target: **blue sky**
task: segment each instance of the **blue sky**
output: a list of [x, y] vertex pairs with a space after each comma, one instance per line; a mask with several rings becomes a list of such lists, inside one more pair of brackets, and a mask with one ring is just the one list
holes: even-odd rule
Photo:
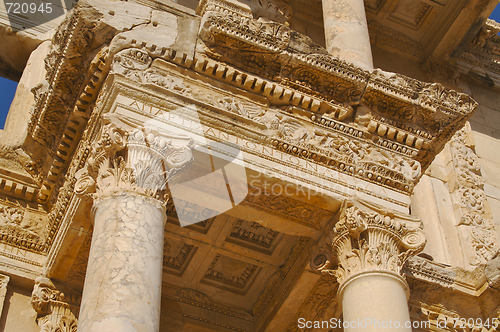
[[3, 129], [9, 108], [12, 101], [14, 97], [17, 86], [17, 82], [16, 82], [0, 77], [0, 128]]
[[498, 22], [500, 22], [500, 5], [497, 5], [493, 12], [490, 16], [490, 18]]
[[[9, 108], [14, 96], [17, 85], [17, 82], [16, 82], [0, 77], [0, 128], [3, 129]], [[492, 19], [500, 23], [500, 5], [498, 5], [493, 12], [490, 17]]]

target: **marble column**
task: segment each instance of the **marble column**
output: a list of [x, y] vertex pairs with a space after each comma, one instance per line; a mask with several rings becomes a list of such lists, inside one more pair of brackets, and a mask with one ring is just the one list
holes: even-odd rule
[[364, 0], [323, 0], [322, 4], [324, 24], [326, 47], [329, 53], [366, 70], [373, 70], [373, 62], [369, 35], [364, 5]]
[[94, 229], [80, 311], [78, 332], [120, 331], [125, 332], [155, 332], [159, 331], [162, 273], [164, 223], [166, 222], [165, 204], [168, 200], [166, 184], [176, 176], [191, 163], [193, 157], [191, 152], [192, 142], [188, 137], [182, 137], [142, 127], [130, 119], [108, 114], [99, 139], [93, 144], [91, 153], [84, 168], [77, 172], [76, 194], [91, 195], [94, 201], [93, 210]]
[[338, 294], [343, 310], [344, 330], [349, 332], [366, 331], [411, 331], [410, 320], [407, 302], [409, 295], [408, 285], [400, 273], [404, 263], [410, 257], [419, 253], [425, 245], [425, 239], [419, 221], [408, 216], [359, 201], [352, 201], [343, 205], [338, 223], [323, 240], [323, 244], [313, 257], [311, 263], [312, 268], [333, 277], [340, 285]]

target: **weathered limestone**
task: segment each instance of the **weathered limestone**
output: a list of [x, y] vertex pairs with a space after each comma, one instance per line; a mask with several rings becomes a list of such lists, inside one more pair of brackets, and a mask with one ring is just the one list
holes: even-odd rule
[[339, 290], [339, 296], [342, 300], [343, 312], [343, 317], [344, 321], [349, 322], [349, 327], [344, 329], [346, 331], [406, 331], [411, 332], [411, 326], [405, 326], [410, 320], [407, 304], [409, 294], [407, 282], [399, 275], [395, 273], [383, 271], [371, 271], [360, 273], [350, 278], [344, 282]]
[[158, 331], [160, 310], [163, 249], [163, 229], [166, 218], [163, 207], [157, 200], [144, 196], [127, 193], [102, 198], [95, 202], [94, 231], [80, 317], [81, 323], [78, 330], [85, 331]]
[[69, 296], [64, 293], [55, 286], [50, 279], [43, 277], [38, 277], [36, 281], [31, 298], [31, 303], [38, 315], [37, 321], [40, 331], [76, 331], [77, 325], [77, 319], [78, 305], [81, 298], [77, 295]]
[[[399, 274], [406, 260], [421, 251], [425, 244], [425, 239], [422, 231], [419, 227], [419, 221], [404, 215], [385, 210], [359, 201], [345, 203], [339, 219], [324, 244], [313, 257], [311, 264], [312, 268], [327, 274], [335, 276], [340, 285], [338, 294], [343, 306], [344, 321], [349, 321], [351, 325], [345, 330], [352, 331], [364, 330], [365, 326], [361, 326], [359, 322], [374, 324], [370, 326], [370, 331], [395, 330], [401, 330], [410, 319], [406, 303], [409, 294], [407, 283]], [[407, 331], [412, 330], [408, 326]]]
[[363, 0], [322, 0], [326, 47], [329, 53], [341, 59], [354, 64], [366, 70], [373, 69], [373, 61], [364, 4]]
[[94, 229], [81, 307], [79, 331], [105, 331], [109, 330], [154, 332], [159, 330], [163, 251], [163, 231], [166, 218], [164, 204], [169, 199], [165, 192], [166, 182], [192, 161], [190, 138], [161, 134], [156, 130], [142, 128], [131, 119], [113, 115], [105, 116], [105, 122], [99, 138], [94, 144], [86, 166], [78, 172], [75, 190], [78, 194], [94, 193]]
[[0, 316], [1, 316], [3, 309], [4, 304], [7, 290], [7, 286], [10, 280], [10, 277], [5, 275], [1, 275], [0, 273]]

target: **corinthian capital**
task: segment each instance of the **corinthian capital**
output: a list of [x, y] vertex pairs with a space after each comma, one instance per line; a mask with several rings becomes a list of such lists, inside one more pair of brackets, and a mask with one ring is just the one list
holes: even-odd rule
[[133, 119], [115, 114], [104, 114], [103, 123], [98, 139], [92, 144], [90, 154], [84, 167], [76, 173], [77, 180], [74, 191], [78, 194], [95, 194], [100, 197], [123, 191], [133, 191], [161, 199], [165, 198], [165, 191], [168, 181], [181, 171], [189, 166], [193, 159], [191, 150], [194, 144], [191, 138], [161, 131], [140, 124]]
[[399, 274], [406, 260], [410, 257], [419, 253], [424, 247], [426, 241], [418, 220], [402, 214], [377, 207], [361, 201], [346, 202], [341, 209], [339, 220], [324, 238], [323, 245], [313, 256], [311, 262], [311, 267], [323, 273], [335, 276], [340, 284], [350, 277], [359, 273], [371, 271], [383, 271], [394, 272]]
[[54, 285], [48, 278], [41, 277], [36, 279], [31, 299], [31, 303], [38, 315], [37, 322], [41, 331], [48, 332], [77, 332], [77, 316], [79, 309], [80, 296], [69, 296], [57, 289]]

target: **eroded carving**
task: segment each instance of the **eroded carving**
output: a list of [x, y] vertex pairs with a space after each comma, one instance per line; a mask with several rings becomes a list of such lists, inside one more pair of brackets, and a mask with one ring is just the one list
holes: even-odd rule
[[77, 332], [77, 317], [79, 309], [79, 303], [81, 299], [79, 295], [69, 296], [57, 289], [49, 279], [42, 277], [36, 279], [31, 299], [31, 303], [38, 315], [36, 320], [41, 331], [48, 332]]
[[404, 271], [405, 273], [414, 277], [430, 281], [430, 282], [437, 283], [445, 287], [450, 287], [454, 282], [456, 277], [456, 273], [451, 270], [444, 267], [438, 264], [417, 256], [408, 259], [404, 267]]
[[257, 187], [249, 187], [249, 194], [245, 200], [240, 204], [248, 205], [267, 212], [271, 214], [280, 216], [286, 219], [291, 220], [309, 227], [319, 230], [321, 229], [321, 224], [325, 218], [331, 215], [331, 212], [294, 199], [290, 197], [265, 194], [265, 190]]
[[472, 259], [468, 262], [473, 266], [487, 262], [494, 257], [499, 249], [491, 215], [488, 208], [488, 203], [483, 189], [484, 183], [479, 164], [479, 160], [474, 152], [470, 137], [470, 125], [468, 123], [454, 135], [450, 143], [453, 166], [453, 170], [452, 175], [455, 180], [455, 185], [450, 187], [450, 189], [457, 213], [458, 225], [465, 233], [462, 239], [465, 248], [468, 247], [472, 249]]
[[243, 220], [238, 220], [235, 225], [230, 235], [231, 238], [239, 239], [259, 246], [267, 249], [271, 247], [279, 232], [273, 230], [263, 226], [255, 222], [251, 222]]
[[14, 246], [19, 246], [31, 251], [39, 251], [43, 250], [45, 244], [44, 233], [44, 228], [46, 224], [42, 217], [35, 214], [27, 215], [26, 210], [18, 206], [14, 206], [0, 203], [0, 242], [7, 243]]
[[487, 20], [481, 29], [468, 47], [460, 54], [460, 60], [456, 66], [460, 72], [480, 80], [484, 84], [491, 86], [499, 84], [498, 75], [500, 75], [500, 67], [498, 64], [500, 60], [500, 38], [497, 34], [500, 30], [500, 24], [488, 18]]
[[199, 307], [204, 308], [233, 317], [235, 317], [250, 321], [254, 321], [253, 316], [246, 312], [247, 311], [236, 309], [238, 308], [224, 306], [213, 301], [206, 295], [198, 291], [191, 289], [184, 288], [180, 290], [176, 293], [176, 300]]
[[179, 274], [182, 274], [187, 264], [197, 248], [193, 245], [180, 241], [172, 239], [165, 237], [164, 241], [164, 245], [163, 266], [179, 272]]
[[326, 277], [322, 276], [315, 284], [298, 309], [289, 321], [286, 331], [291, 332], [296, 332], [300, 331], [297, 322], [300, 317], [310, 317], [311, 321], [321, 321], [326, 310], [330, 305], [336, 306], [335, 297], [336, 297], [338, 285], [332, 287], [330, 280]]
[[[207, 68], [214, 68], [214, 76], [224, 78], [226, 71], [231, 73], [232, 82], [240, 82], [244, 86], [256, 91], [253, 87], [258, 86], [264, 95], [268, 94], [271, 102], [278, 103], [295, 103], [294, 97], [297, 92], [304, 94], [302, 98], [297, 97], [297, 105], [315, 112], [319, 109], [333, 115], [333, 119], [347, 123], [352, 122], [356, 109], [361, 104], [370, 110], [361, 117], [355, 114], [354, 128], [363, 132], [362, 137], [377, 145], [408, 156], [426, 168], [451, 136], [472, 113], [478, 104], [467, 95], [448, 90], [436, 83], [425, 83], [397, 74], [376, 70], [370, 73], [343, 62], [322, 52], [311, 44], [309, 49], [296, 50], [294, 44], [295, 34], [282, 35], [275, 33], [272, 40], [251, 31], [242, 32], [253, 19], [234, 12], [229, 14], [213, 7], [213, 11], [205, 12], [205, 19], [202, 31], [202, 37], [207, 47], [207, 54], [215, 59], [232, 64], [275, 82], [280, 82], [269, 87], [270, 83], [256, 79], [245, 82], [246, 77], [238, 78], [239, 74], [222, 66], [220, 74], [216, 72], [221, 65], [205, 62], [195, 67], [203, 71]], [[291, 133], [288, 128], [294, 129], [297, 125], [293, 123], [285, 124], [286, 118], [281, 119], [284, 128], [278, 127], [278, 132], [288, 136], [297, 141], [304, 141], [313, 136], [309, 133]], [[323, 116], [321, 121], [327, 121], [327, 116]]]

